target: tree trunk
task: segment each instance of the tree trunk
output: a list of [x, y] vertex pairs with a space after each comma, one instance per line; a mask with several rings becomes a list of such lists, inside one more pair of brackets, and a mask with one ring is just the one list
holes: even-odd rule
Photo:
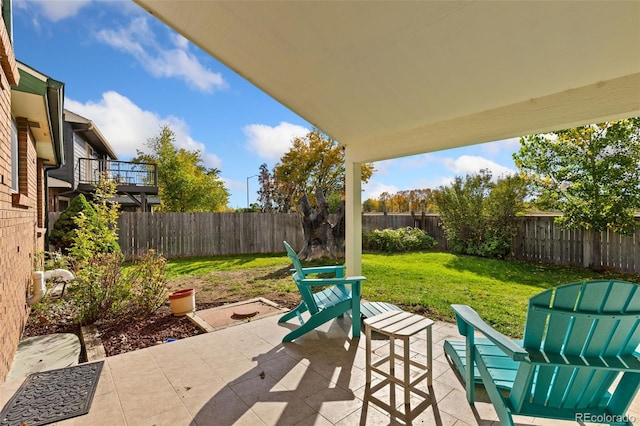
[[335, 252], [338, 257], [343, 258], [345, 257], [345, 238], [346, 234], [345, 223], [345, 202], [346, 201], [342, 200], [338, 208], [336, 222], [332, 228], [332, 232], [334, 247]]
[[298, 200], [298, 211], [301, 216], [304, 238], [304, 244], [298, 255], [300, 259], [309, 260], [313, 260], [326, 258], [333, 259], [344, 257], [344, 208], [342, 204], [339, 213], [339, 219], [337, 225], [332, 225], [329, 220], [328, 204], [325, 199], [323, 192], [321, 188], [316, 188], [316, 195], [317, 207], [312, 207], [306, 194]]

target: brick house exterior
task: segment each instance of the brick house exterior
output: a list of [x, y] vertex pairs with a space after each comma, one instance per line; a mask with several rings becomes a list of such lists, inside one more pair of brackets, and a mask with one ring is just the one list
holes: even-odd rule
[[31, 289], [34, 258], [37, 252], [44, 250], [46, 218], [46, 168], [59, 166], [63, 161], [61, 141], [63, 85], [23, 64], [16, 61], [11, 40], [11, 0], [2, 0], [2, 16], [4, 25], [0, 25], [0, 208], [0, 381], [5, 381], [29, 313], [27, 299]]

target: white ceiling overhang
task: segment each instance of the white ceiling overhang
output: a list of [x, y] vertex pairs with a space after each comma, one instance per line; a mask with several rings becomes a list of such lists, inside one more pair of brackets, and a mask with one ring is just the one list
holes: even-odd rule
[[49, 111], [46, 98], [41, 95], [13, 90], [12, 93], [12, 114], [16, 117], [28, 118], [30, 129], [36, 145], [37, 156], [45, 161], [46, 164], [57, 164], [54, 148], [53, 138], [50, 131], [50, 122]]
[[640, 116], [640, 1], [586, 1], [556, 2], [512, 1], [312, 2], [303, 1], [269, 2], [133, 0], [161, 20], [314, 125], [348, 147], [348, 158], [355, 162], [374, 161], [587, 124], [610, 119]]
[[27, 119], [28, 127], [34, 141], [37, 155], [39, 159], [43, 160], [45, 165], [59, 165], [64, 162], [62, 128], [62, 108], [64, 95], [64, 84], [45, 75], [21, 62], [17, 62], [17, 66], [20, 76], [18, 85], [11, 86], [11, 112], [13, 117]]

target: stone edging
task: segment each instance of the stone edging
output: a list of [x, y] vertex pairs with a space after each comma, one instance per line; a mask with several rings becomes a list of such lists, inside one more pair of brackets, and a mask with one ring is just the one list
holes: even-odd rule
[[95, 325], [90, 325], [86, 326], [81, 326], [81, 339], [86, 351], [87, 362], [90, 362], [106, 358], [107, 357], [106, 352], [102, 344], [99, 333]]

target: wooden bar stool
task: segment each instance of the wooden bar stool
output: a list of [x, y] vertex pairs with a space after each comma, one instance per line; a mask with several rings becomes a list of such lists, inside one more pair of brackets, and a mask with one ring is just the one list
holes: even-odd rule
[[[418, 383], [426, 378], [431, 394], [432, 378], [432, 329], [433, 321], [422, 316], [402, 311], [390, 311], [364, 320], [366, 340], [366, 398], [374, 404], [382, 408], [394, 416], [410, 424], [414, 417], [431, 403], [431, 395], [417, 388]], [[426, 365], [410, 358], [410, 337], [426, 329]], [[389, 355], [372, 363], [372, 353], [371, 342], [372, 330], [389, 337]], [[404, 391], [404, 413], [396, 408], [395, 391], [395, 384], [402, 386]], [[390, 385], [390, 400], [389, 404], [372, 395], [387, 385]], [[411, 410], [410, 398], [412, 392], [426, 399]], [[403, 371], [402, 379], [395, 375], [395, 359], [402, 361]], [[384, 377], [381, 382], [371, 388], [372, 371]], [[396, 354], [395, 340], [400, 338], [403, 342], [403, 354]], [[411, 365], [419, 370], [419, 375], [411, 381], [410, 372]], [[380, 368], [385, 362], [389, 362], [389, 372], [384, 371]]]

